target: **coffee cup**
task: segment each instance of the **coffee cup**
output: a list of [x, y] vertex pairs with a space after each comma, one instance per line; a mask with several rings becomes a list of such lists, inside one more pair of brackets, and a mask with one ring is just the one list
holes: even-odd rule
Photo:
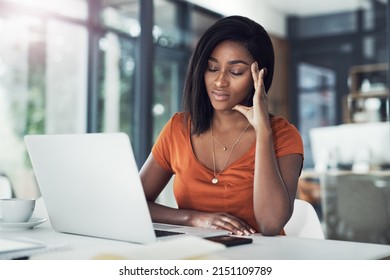
[[35, 200], [33, 199], [11, 198], [7, 199], [0, 199], [0, 211], [1, 217], [4, 222], [13, 223], [21, 223], [29, 221], [33, 213], [35, 206]]

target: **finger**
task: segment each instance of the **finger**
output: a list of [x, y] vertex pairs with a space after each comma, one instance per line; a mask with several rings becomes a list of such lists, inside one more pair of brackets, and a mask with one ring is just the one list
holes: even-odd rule
[[238, 104], [236, 105], [232, 108], [232, 109], [237, 111], [244, 115], [250, 110], [250, 108], [246, 106]]
[[220, 221], [220, 227], [224, 228], [223, 229], [227, 230], [232, 234], [242, 235], [243, 233], [238, 230], [233, 224], [228, 221]]
[[240, 219], [234, 216], [230, 216], [232, 217], [232, 224], [238, 228], [241, 231], [245, 232], [245, 234], [250, 235], [248, 234], [254, 233], [257, 231], [251, 226], [243, 220]]
[[252, 63], [251, 67], [251, 71], [254, 83], [255, 90], [257, 90], [258, 86], [259, 72], [259, 70], [257, 62], [253, 62], [255, 63]]
[[262, 90], [265, 94], [265, 91], [264, 78], [267, 72], [267, 69], [266, 68], [262, 68], [259, 72], [258, 85]]
[[224, 217], [222, 218], [225, 224], [223, 225], [227, 227], [228, 227], [233, 234], [240, 235], [250, 235], [250, 234], [255, 232], [255, 230], [249, 225], [244, 221], [236, 217], [232, 216], [229, 215], [228, 217]]
[[236, 230], [232, 232], [237, 235], [249, 235], [256, 232], [256, 230], [249, 225], [244, 222], [240, 222], [242, 223], [234, 224], [232, 225], [234, 225], [236, 229]]

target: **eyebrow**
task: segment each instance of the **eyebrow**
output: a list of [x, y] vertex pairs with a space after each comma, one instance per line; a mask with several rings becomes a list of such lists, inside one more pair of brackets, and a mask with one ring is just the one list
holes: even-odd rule
[[[228, 62], [229, 65], [240, 64], [248, 65], [249, 67], [249, 63], [246, 62], [246, 61], [238, 59], [239, 60], [233, 60]], [[208, 59], [214, 62], [218, 62], [219, 61], [215, 58], [211, 57]]]

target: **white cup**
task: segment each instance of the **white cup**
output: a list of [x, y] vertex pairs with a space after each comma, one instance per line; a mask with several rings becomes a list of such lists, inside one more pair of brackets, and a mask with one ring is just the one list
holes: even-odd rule
[[27, 222], [31, 217], [33, 213], [35, 206], [35, 201], [36, 200], [32, 199], [11, 198], [7, 199], [0, 199], [0, 209], [1, 217], [4, 222], [13, 223], [20, 223]]

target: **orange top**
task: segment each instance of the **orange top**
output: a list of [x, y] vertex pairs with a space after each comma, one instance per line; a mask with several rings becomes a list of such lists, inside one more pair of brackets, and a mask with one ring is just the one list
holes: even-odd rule
[[[179, 208], [196, 210], [210, 212], [226, 212], [231, 214], [244, 220], [256, 229], [258, 228], [253, 209], [253, 188], [255, 157], [255, 142], [245, 155], [228, 166], [218, 177], [218, 184], [213, 184], [210, 180], [214, 177], [213, 171], [198, 161], [193, 151], [190, 138], [190, 122], [185, 130], [184, 113], [176, 113], [166, 125], [160, 134], [155, 144], [152, 149], [152, 153], [156, 161], [165, 169], [175, 174], [174, 185], [174, 194]], [[271, 125], [273, 132], [273, 141], [275, 154], [276, 158], [291, 154], [303, 154], [303, 145], [301, 137], [297, 129], [283, 118], [279, 117], [271, 117]]]

